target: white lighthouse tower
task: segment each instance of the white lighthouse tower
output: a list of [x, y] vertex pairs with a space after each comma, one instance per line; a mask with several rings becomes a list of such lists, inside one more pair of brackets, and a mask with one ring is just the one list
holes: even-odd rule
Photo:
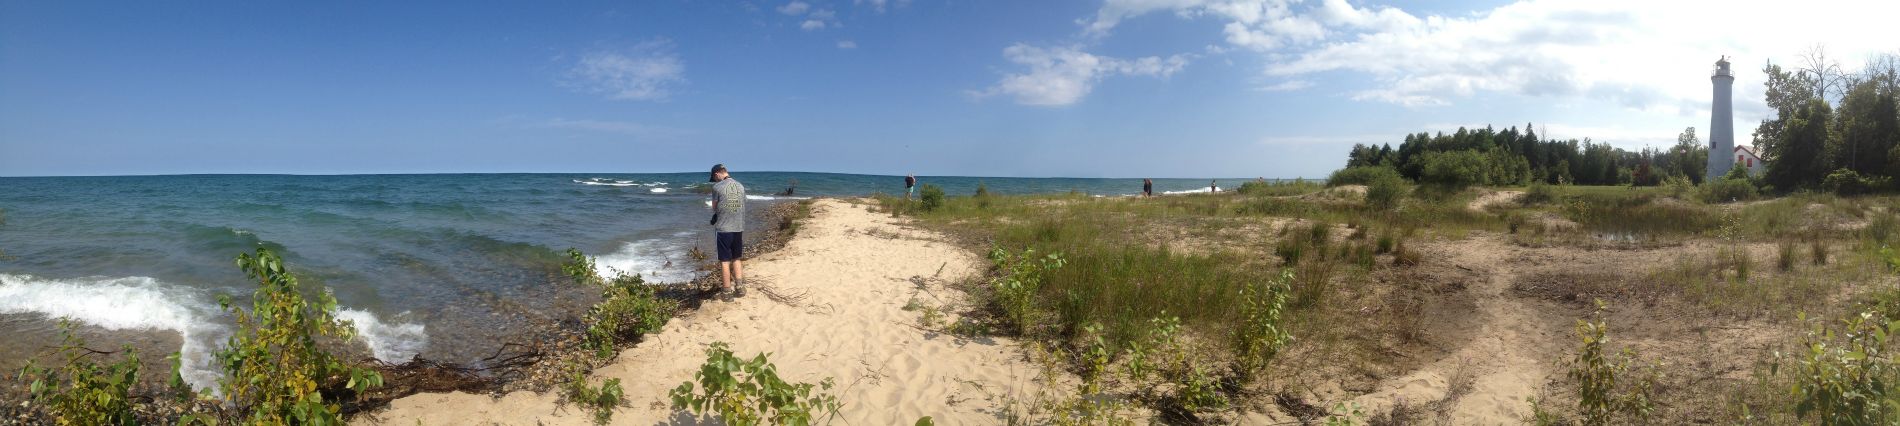
[[1717, 61], [1711, 77], [1713, 88], [1712, 118], [1709, 133], [1709, 145], [1706, 182], [1716, 180], [1728, 173], [1735, 163], [1735, 146], [1733, 138], [1732, 104], [1731, 96], [1734, 77], [1725, 56]]

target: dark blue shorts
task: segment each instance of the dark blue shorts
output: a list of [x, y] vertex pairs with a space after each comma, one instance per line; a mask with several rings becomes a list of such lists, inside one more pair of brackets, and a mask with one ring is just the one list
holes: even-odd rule
[[719, 262], [725, 262], [739, 260], [743, 254], [744, 242], [742, 232], [718, 232], [716, 235], [716, 249]]

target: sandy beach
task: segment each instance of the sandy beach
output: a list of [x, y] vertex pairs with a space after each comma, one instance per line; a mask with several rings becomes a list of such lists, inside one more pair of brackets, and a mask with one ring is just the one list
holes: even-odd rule
[[[901, 309], [912, 297], [937, 304], [959, 295], [943, 285], [980, 273], [983, 259], [943, 240], [940, 235], [912, 228], [899, 219], [839, 200], [819, 200], [813, 207], [813, 215], [784, 249], [748, 261], [745, 268], [755, 289], [732, 302], [710, 302], [701, 310], [670, 321], [662, 331], [619, 353], [613, 363], [592, 372], [590, 382], [620, 378], [630, 405], [614, 413], [612, 424], [698, 424], [703, 420], [670, 409], [666, 392], [691, 378], [705, 358], [703, 352], [712, 342], [727, 342], [739, 357], [768, 352], [785, 380], [814, 383], [829, 377], [837, 384], [832, 391], [844, 404], [840, 416], [848, 424], [909, 424], [930, 415], [940, 424], [996, 424], [1007, 396], [1030, 385], [1036, 369], [1024, 359], [1016, 342], [1005, 338], [962, 339], [915, 328], [918, 314]], [[516, 392], [497, 398], [467, 393], [419, 394], [395, 400], [387, 410], [358, 416], [357, 424], [590, 424], [591, 415], [573, 406], [561, 406], [556, 390], [544, 393]]]

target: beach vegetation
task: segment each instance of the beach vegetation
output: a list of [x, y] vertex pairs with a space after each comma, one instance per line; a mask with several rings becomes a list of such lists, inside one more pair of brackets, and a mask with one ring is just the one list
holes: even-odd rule
[[1577, 320], [1576, 333], [1581, 342], [1574, 357], [1567, 363], [1568, 369], [1567, 377], [1576, 383], [1577, 408], [1580, 418], [1579, 424], [1594, 426], [1645, 422], [1656, 407], [1654, 390], [1658, 375], [1656, 366], [1643, 367], [1638, 365], [1639, 356], [1634, 349], [1626, 347], [1619, 353], [1605, 353], [1610, 340], [1607, 321], [1603, 319], [1604, 304], [1599, 300], [1595, 321]]
[[1256, 180], [1244, 182], [1236, 188], [1235, 192], [1243, 195], [1264, 196], [1289, 196], [1306, 194], [1316, 192], [1323, 189], [1322, 185], [1302, 179], [1292, 180]]
[[602, 278], [595, 268], [595, 259], [571, 247], [566, 252], [568, 257], [560, 269], [577, 283], [598, 288], [601, 292], [601, 301], [590, 307], [582, 318], [586, 328], [585, 346], [594, 351], [598, 358], [610, 358], [621, 343], [631, 342], [643, 335], [659, 331], [679, 307], [677, 301], [659, 297], [657, 288], [644, 282], [639, 274], [620, 274], [611, 279]]
[[602, 426], [611, 420], [613, 412], [620, 407], [626, 405], [626, 399], [618, 378], [605, 379], [599, 386], [590, 386], [586, 376], [586, 368], [577, 364], [569, 366], [570, 372], [568, 380], [562, 384], [562, 395], [566, 402], [575, 404], [592, 414], [594, 423]]
[[1893, 321], [1873, 312], [1865, 312], [1842, 320], [1836, 328], [1817, 323], [1805, 334], [1790, 373], [1794, 382], [1792, 389], [1796, 401], [1795, 414], [1802, 419], [1824, 425], [1867, 425], [1888, 424], [1900, 416], [1900, 367], [1889, 343], [1891, 336], [1900, 332], [1900, 321]]
[[70, 320], [61, 320], [59, 326], [62, 342], [48, 355], [59, 362], [51, 368], [39, 367], [30, 359], [22, 369], [18, 377], [27, 382], [28, 397], [42, 405], [59, 425], [128, 425], [139, 424], [132, 410], [134, 402], [129, 391], [136, 382], [140, 364], [136, 351], [128, 345], [115, 352], [101, 351], [87, 348], [84, 340], [77, 336]]
[[252, 307], [247, 310], [232, 303], [229, 296], [219, 296], [219, 305], [235, 319], [236, 331], [215, 354], [225, 373], [220, 383], [223, 396], [245, 414], [246, 424], [340, 424], [338, 397], [357, 395], [382, 385], [382, 376], [374, 370], [345, 363], [321, 346], [322, 339], [350, 340], [355, 336], [349, 321], [336, 318], [337, 302], [328, 289], [316, 292], [314, 297], [307, 297], [297, 277], [286, 268], [281, 257], [266, 248], [258, 248], [255, 254], [239, 254], [235, 263], [260, 286], [252, 295]]
[[1364, 200], [1365, 205], [1373, 211], [1382, 212], [1391, 211], [1399, 207], [1408, 188], [1403, 179], [1394, 172], [1380, 174], [1372, 178], [1367, 184]]
[[1388, 166], [1376, 165], [1366, 165], [1362, 166], [1351, 166], [1337, 170], [1330, 174], [1325, 183], [1328, 186], [1355, 185], [1371, 185], [1378, 180], [1390, 177], [1403, 179], [1396, 169]]
[[695, 415], [717, 414], [721, 421], [729, 425], [807, 425], [835, 417], [842, 404], [836, 397], [828, 393], [833, 386], [833, 379], [827, 378], [816, 384], [787, 382], [778, 375], [776, 366], [768, 359], [769, 354], [761, 353], [749, 359], [737, 358], [725, 342], [713, 342], [706, 350], [707, 359], [692, 380], [685, 382], [668, 393], [674, 410], [689, 411]]
[[919, 189], [920, 196], [919, 201], [918, 208], [925, 212], [935, 211], [944, 205], [945, 194], [940, 186], [929, 184], [923, 184]]

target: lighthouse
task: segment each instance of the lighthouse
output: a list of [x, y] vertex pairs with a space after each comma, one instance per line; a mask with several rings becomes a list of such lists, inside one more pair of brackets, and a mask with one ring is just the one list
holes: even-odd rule
[[1728, 173], [1735, 163], [1731, 96], [1734, 77], [1725, 56], [1716, 61], [1711, 77], [1713, 92], [1707, 166], [1707, 182], [1716, 180]]

